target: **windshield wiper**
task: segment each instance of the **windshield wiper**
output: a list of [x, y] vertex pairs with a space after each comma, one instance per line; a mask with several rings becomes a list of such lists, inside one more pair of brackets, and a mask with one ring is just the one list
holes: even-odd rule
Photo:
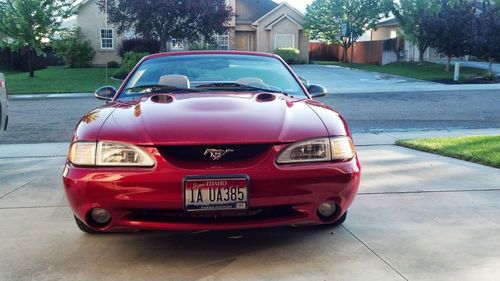
[[198, 89], [186, 88], [181, 88], [173, 86], [156, 84], [151, 84], [149, 85], [141, 85], [128, 88], [125, 89], [125, 91], [131, 91], [140, 90], [149, 93], [154, 93], [163, 92], [167, 93], [176, 92], [200, 92], [200, 90]]
[[271, 89], [262, 88], [248, 85], [231, 82], [218, 82], [214, 83], [204, 84], [196, 86], [196, 88], [221, 88], [229, 90], [233, 90], [252, 91], [259, 91], [266, 92], [283, 94], [288, 96], [288, 93], [285, 92], [281, 90]]

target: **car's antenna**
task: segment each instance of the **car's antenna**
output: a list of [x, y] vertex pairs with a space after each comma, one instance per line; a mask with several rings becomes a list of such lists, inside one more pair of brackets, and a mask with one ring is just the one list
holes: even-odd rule
[[[107, 33], [108, 31], [108, 0], [105, 0], [105, 29]], [[105, 85], [108, 85], [108, 64], [106, 61], [105, 71], [106, 81]]]

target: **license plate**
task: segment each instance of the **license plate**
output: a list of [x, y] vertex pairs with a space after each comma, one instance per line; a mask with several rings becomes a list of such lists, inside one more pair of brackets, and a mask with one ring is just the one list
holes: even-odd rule
[[247, 177], [201, 178], [189, 178], [189, 177], [184, 180], [184, 204], [186, 211], [226, 210], [240, 210], [248, 208], [248, 183], [249, 181]]

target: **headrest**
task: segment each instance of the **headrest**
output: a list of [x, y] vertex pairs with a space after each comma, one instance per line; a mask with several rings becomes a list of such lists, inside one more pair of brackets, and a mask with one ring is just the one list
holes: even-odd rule
[[180, 88], [190, 88], [190, 83], [188, 77], [187, 77], [183, 75], [165, 75], [160, 77], [159, 82], [160, 85], [164, 85], [169, 86]]
[[235, 81], [236, 83], [244, 85], [253, 86], [258, 86], [263, 87], [261, 86], [266, 86], [265, 82], [262, 79], [250, 77], [248, 78], [241, 78]]

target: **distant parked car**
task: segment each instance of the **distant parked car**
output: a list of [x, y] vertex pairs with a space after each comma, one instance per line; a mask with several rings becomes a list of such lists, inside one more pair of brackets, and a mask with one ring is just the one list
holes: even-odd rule
[[7, 112], [8, 104], [8, 98], [6, 84], [4, 75], [0, 72], [0, 131], [6, 130], [8, 122], [8, 110]]

